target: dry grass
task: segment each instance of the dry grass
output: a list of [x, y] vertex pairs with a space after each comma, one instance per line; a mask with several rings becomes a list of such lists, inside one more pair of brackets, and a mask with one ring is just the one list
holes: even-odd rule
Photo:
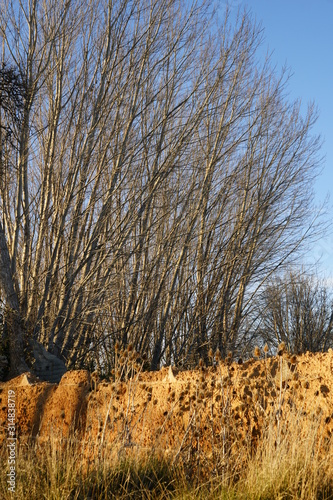
[[[238, 450], [237, 456], [230, 456], [230, 464], [222, 453], [215, 454], [216, 468], [208, 479], [204, 473], [206, 462], [211, 467], [212, 457], [200, 456], [200, 460], [193, 461], [193, 457], [189, 456], [187, 461], [181, 455], [176, 462], [164, 459], [161, 455], [146, 453], [140, 457], [118, 452], [118, 457], [97, 459], [91, 464], [81, 458], [84, 444], [73, 439], [68, 441], [61, 448], [55, 440], [41, 446], [36, 442], [20, 447], [17, 462], [17, 482], [15, 498], [20, 499], [39, 500], [43, 498], [52, 500], [75, 499], [93, 500], [130, 498], [161, 499], [233, 499], [238, 500], [300, 499], [309, 500], [333, 498], [333, 457], [331, 442], [321, 435], [319, 420], [314, 419], [311, 428], [304, 432], [299, 415], [295, 414], [287, 427], [282, 421], [278, 427], [272, 420], [268, 423], [266, 431], [260, 440], [255, 454], [244, 442], [233, 443]], [[0, 497], [4, 500], [14, 497], [7, 491], [6, 478], [5, 474], [0, 474]], [[3, 447], [1, 456], [2, 470], [6, 468], [5, 462], [7, 450]], [[193, 472], [198, 479], [194, 482]]]
[[[175, 477], [166, 461], [162, 458], [151, 455], [142, 456], [138, 459], [134, 458], [119, 457], [118, 461], [97, 460], [92, 464], [88, 464], [82, 457], [82, 448], [80, 443], [72, 439], [61, 450], [57, 443], [51, 442], [42, 447], [35, 443], [19, 450], [16, 466], [17, 470], [16, 489], [14, 498], [28, 500], [41, 500], [42, 498], [56, 500], [72, 499], [79, 500], [96, 500], [130, 498], [143, 498], [152, 499], [167, 498], [174, 489]], [[8, 491], [5, 474], [0, 474], [0, 498], [4, 500], [12, 499], [13, 495]], [[6, 461], [6, 450], [2, 449], [1, 461]]]
[[299, 415], [295, 414], [293, 419], [289, 420], [288, 427], [277, 428], [270, 425], [265, 435], [260, 442], [255, 455], [249, 462], [245, 473], [236, 490], [245, 492], [244, 498], [250, 499], [300, 499], [309, 500], [333, 498], [333, 475], [332, 446], [330, 442], [324, 438], [318, 420], [314, 420], [311, 426], [304, 432]]

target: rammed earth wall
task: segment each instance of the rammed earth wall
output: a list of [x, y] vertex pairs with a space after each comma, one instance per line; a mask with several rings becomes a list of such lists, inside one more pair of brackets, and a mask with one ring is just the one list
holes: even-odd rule
[[276, 424], [279, 419], [288, 419], [288, 415], [297, 415], [304, 420], [305, 433], [307, 423], [317, 419], [320, 425], [321, 439], [330, 439], [333, 429], [333, 352], [322, 354], [304, 354], [295, 360], [287, 356], [258, 360], [251, 360], [241, 365], [221, 363], [214, 367], [176, 373], [166, 367], [158, 372], [142, 373], [127, 381], [109, 382], [95, 382], [87, 371], [72, 371], [64, 374], [59, 384], [41, 382], [27, 374], [0, 385], [0, 442], [4, 443], [8, 436], [7, 420], [8, 416], [8, 390], [14, 391], [16, 404], [16, 435], [19, 443], [31, 438], [47, 441], [51, 436], [61, 442], [73, 432], [82, 444], [84, 452], [91, 457], [97, 455], [102, 449], [110, 453], [124, 450], [136, 452], [151, 449], [170, 454], [173, 458], [186, 450], [213, 454], [216, 447], [224, 445], [227, 438], [231, 443], [233, 438], [248, 440], [255, 446], [263, 431], [263, 424], [269, 417]]

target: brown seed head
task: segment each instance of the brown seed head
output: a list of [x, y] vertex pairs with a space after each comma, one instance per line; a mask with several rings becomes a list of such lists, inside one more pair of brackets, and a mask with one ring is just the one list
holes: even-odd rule
[[215, 359], [216, 361], [220, 361], [221, 359], [221, 354], [218, 348], [215, 353]]
[[281, 342], [278, 346], [278, 355], [282, 355], [285, 351], [286, 350], [286, 346], [285, 342]]
[[257, 345], [254, 350], [254, 356], [258, 358], [260, 357], [261, 353], [260, 349]]
[[290, 363], [293, 365], [295, 365], [297, 361], [297, 359], [296, 355], [292, 355], [290, 359]]

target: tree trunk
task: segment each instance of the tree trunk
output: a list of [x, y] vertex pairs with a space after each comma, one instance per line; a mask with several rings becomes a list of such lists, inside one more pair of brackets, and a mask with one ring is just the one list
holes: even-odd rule
[[18, 296], [15, 291], [12, 277], [10, 259], [7, 243], [2, 225], [0, 220], [0, 286], [4, 294], [6, 305], [6, 319], [8, 326], [9, 343], [10, 367], [9, 376], [13, 377], [30, 370], [29, 369], [24, 358], [24, 333], [20, 316]]

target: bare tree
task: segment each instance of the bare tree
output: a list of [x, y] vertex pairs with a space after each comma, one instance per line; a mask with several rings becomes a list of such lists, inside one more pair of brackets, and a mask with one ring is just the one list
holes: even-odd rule
[[333, 346], [333, 303], [331, 295], [326, 286], [315, 277], [298, 272], [290, 271], [287, 275], [276, 279], [267, 286], [262, 295], [258, 333], [263, 340], [268, 342], [274, 350], [282, 340], [294, 354], [299, 354], [309, 351], [313, 352], [324, 351]]
[[[7, 195], [6, 187], [10, 174], [6, 160], [8, 149], [12, 149], [16, 136], [21, 124], [21, 113], [23, 109], [26, 92], [25, 86], [20, 77], [13, 67], [9, 67], [4, 64], [0, 70], [0, 187], [4, 210], [4, 217], [10, 208], [10, 204]], [[9, 331], [9, 352], [11, 360], [12, 370], [11, 374], [14, 374], [13, 365], [21, 371], [28, 369], [27, 365], [24, 358], [24, 333], [21, 321], [18, 296], [14, 284], [14, 276], [5, 233], [3, 222], [0, 220], [0, 285], [5, 297], [6, 327]]]
[[[25, 90], [15, 137], [1, 149], [1, 225], [0, 234], [2, 270], [0, 286], [4, 304], [14, 311], [23, 329], [21, 335], [12, 334], [11, 370], [23, 371], [16, 360], [22, 357], [22, 345], [29, 339], [37, 340], [71, 367], [98, 365], [107, 372], [112, 368], [115, 342], [132, 343], [139, 352], [147, 354], [151, 368], [157, 369], [161, 361], [187, 363], [199, 356], [206, 356], [208, 343], [224, 352], [242, 344], [241, 324], [254, 291], [301, 246], [306, 234], [310, 238], [311, 186], [317, 172], [319, 143], [310, 134], [316, 111], [311, 107], [304, 119], [297, 104], [284, 100], [285, 73], [278, 78], [267, 62], [258, 65], [256, 51], [261, 42], [261, 29], [244, 13], [232, 27], [228, 13], [218, 30], [212, 30], [210, 2], [183, 2], [179, 0], [92, 0], [84, 5], [76, 0], [20, 1], [2, 0], [0, 31], [3, 42], [2, 60], [14, 67]], [[10, 116], [2, 110], [2, 126], [10, 127]]]

